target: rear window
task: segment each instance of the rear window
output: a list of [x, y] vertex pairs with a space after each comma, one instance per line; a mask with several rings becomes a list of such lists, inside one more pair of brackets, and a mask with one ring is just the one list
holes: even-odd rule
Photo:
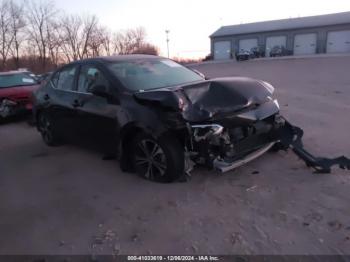
[[19, 86], [23, 86], [36, 85], [37, 83], [30, 75], [23, 73], [19, 74], [16, 74], [0, 75], [0, 88], [6, 88]]

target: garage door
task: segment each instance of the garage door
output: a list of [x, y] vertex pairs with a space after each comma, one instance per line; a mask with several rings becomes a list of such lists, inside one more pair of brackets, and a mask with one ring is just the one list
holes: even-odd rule
[[266, 56], [268, 57], [270, 56], [270, 52], [273, 47], [277, 46], [281, 46], [286, 47], [287, 36], [274, 36], [272, 37], [267, 37], [266, 40]]
[[231, 42], [229, 41], [220, 41], [214, 43], [214, 59], [217, 60], [230, 59], [231, 57]]
[[317, 34], [313, 33], [309, 34], [301, 34], [295, 35], [294, 42], [294, 54], [297, 55], [314, 54], [316, 53], [317, 41]]
[[259, 47], [258, 46], [258, 40], [255, 38], [251, 39], [247, 39], [241, 40], [239, 42], [239, 49], [242, 50], [242, 49], [248, 51], [249, 51], [253, 48]]
[[338, 31], [330, 32], [328, 33], [327, 42], [327, 53], [339, 53], [350, 52], [350, 30], [346, 31]]

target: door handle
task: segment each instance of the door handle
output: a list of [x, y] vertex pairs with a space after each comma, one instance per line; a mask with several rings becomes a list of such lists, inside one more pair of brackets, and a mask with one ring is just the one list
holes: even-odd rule
[[47, 94], [44, 95], [44, 100], [46, 101], [50, 99], [50, 96]]
[[74, 108], [83, 106], [83, 103], [76, 99], [75, 99], [72, 104], [72, 105]]

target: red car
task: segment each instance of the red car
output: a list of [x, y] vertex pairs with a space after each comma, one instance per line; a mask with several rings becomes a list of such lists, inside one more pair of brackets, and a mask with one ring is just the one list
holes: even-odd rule
[[36, 90], [39, 86], [39, 84], [28, 72], [12, 71], [7, 72], [0, 72], [0, 119], [19, 114], [20, 113], [32, 110], [32, 92]]

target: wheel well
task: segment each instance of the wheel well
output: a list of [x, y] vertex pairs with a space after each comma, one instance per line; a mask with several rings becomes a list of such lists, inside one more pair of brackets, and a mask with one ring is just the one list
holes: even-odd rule
[[[134, 170], [131, 157], [132, 152], [131, 143], [133, 139], [136, 135], [140, 133], [144, 133], [152, 135], [152, 133], [148, 132], [142, 128], [141, 127], [133, 126], [134, 127], [130, 127], [122, 132], [125, 134], [121, 136], [120, 147], [121, 151], [120, 163], [122, 171], [127, 172], [133, 172]], [[168, 131], [162, 134], [161, 133], [161, 137], [171, 137], [177, 139], [179, 143], [184, 143], [183, 139], [178, 139], [180, 134], [170, 131]]]
[[134, 171], [134, 167], [133, 167], [131, 159], [131, 149], [130, 144], [135, 136], [140, 133], [145, 131], [138, 127], [132, 127], [130, 128], [129, 128], [124, 132], [125, 134], [122, 138], [120, 145], [121, 145], [121, 154], [120, 163], [122, 171], [126, 172], [130, 172]]
[[42, 112], [44, 110], [39, 110], [35, 111], [35, 113], [33, 117], [34, 123], [32, 123], [38, 127], [38, 124], [39, 116]]

